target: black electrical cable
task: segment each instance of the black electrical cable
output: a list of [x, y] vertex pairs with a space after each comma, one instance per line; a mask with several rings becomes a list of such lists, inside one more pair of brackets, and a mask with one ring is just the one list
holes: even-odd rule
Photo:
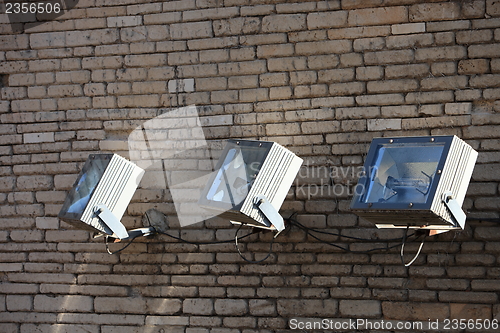
[[405, 263], [404, 258], [404, 249], [406, 242], [407, 238], [407, 234], [409, 227], [409, 225], [405, 230], [403, 238], [403, 241], [401, 245], [400, 256], [402, 264], [406, 267], [410, 266], [416, 260], [420, 254], [424, 244], [426, 238], [426, 234], [422, 240], [418, 250], [414, 257], [410, 261], [409, 263]]
[[[386, 251], [398, 247], [402, 245], [402, 242], [394, 245], [366, 250], [364, 251], [359, 251], [351, 250], [347, 248], [334, 243], [326, 241], [310, 233], [313, 232], [338, 236], [343, 236], [339, 234], [322, 231], [312, 228], [307, 227], [303, 225], [295, 220], [290, 218], [289, 220], [291, 224], [296, 226], [306, 232], [306, 234], [323, 243], [337, 248], [350, 253], [361, 254], [365, 254], [370, 253], [376, 251]], [[384, 242], [397, 241], [401, 241], [403, 238], [396, 238], [398, 239], [379, 240], [368, 240], [370, 241]], [[367, 241], [368, 239], [366, 239], [355, 237], [345, 236], [348, 238]], [[409, 237], [416, 235], [416, 233], [412, 233]], [[419, 238], [421, 236], [417, 236], [413, 241]]]
[[[206, 245], [219, 244], [232, 243], [234, 239], [219, 241], [199, 242], [195, 242], [186, 240], [181, 237], [175, 236], [166, 232], [162, 231], [155, 227], [151, 225], [151, 222], [148, 214], [144, 215], [146, 216], [149, 226], [154, 228], [156, 232], [156, 233], [168, 236], [172, 238], [188, 244], [197, 245]], [[239, 239], [243, 239], [253, 234], [253, 232], [251, 232], [247, 234], [238, 238]], [[241, 225], [239, 229], [238, 227], [238, 232], [241, 227]]]
[[[380, 240], [368, 239], [359, 237], [349, 236], [308, 227], [305, 226], [293, 218], [292, 217], [298, 213], [295, 213], [286, 220], [292, 225], [294, 225], [305, 232], [306, 234], [323, 243], [337, 248], [350, 253], [362, 254], [370, 253], [376, 251], [386, 251], [394, 248], [400, 246], [404, 247], [407, 237], [413, 237], [417, 233], [413, 233], [408, 236], [406, 231], [404, 237], [398, 238]], [[374, 242], [388, 242], [401, 241], [401, 243], [394, 245], [383, 247], [375, 248], [363, 251], [355, 251], [331, 242], [326, 241], [312, 234], [312, 232], [320, 234], [342, 237], [355, 240]], [[250, 260], [244, 257], [238, 246], [238, 240], [244, 239], [255, 233], [251, 232], [238, 238], [238, 232], [244, 224], [240, 224], [235, 234], [234, 243], [235, 241], [235, 246], [241, 258], [250, 263], [260, 263], [268, 259], [272, 252], [272, 247], [275, 237], [273, 237], [270, 243], [270, 250], [266, 257], [257, 261]], [[152, 226], [157, 234], [162, 234], [185, 243], [199, 246], [200, 245], [210, 245], [231, 243], [234, 240], [199, 242], [189, 241], [185, 239], [160, 230]], [[106, 237], [106, 248], [109, 254], [115, 254], [122, 251], [128, 247], [137, 237], [132, 238], [124, 247], [116, 251], [112, 252], [109, 250], [108, 237]], [[421, 236], [417, 235], [412, 241], [415, 241]], [[146, 216], [150, 227], [151, 223], [148, 216]], [[421, 246], [423, 245], [423, 240]], [[419, 251], [420, 254], [421, 247]]]
[[[180, 237], [175, 236], [165, 232], [154, 229], [158, 232], [157, 233], [168, 236], [172, 238], [188, 244], [197, 245], [209, 245], [220, 244], [231, 243], [234, 241], [233, 239], [220, 241], [197, 242], [189, 241], [184, 239]], [[240, 240], [250, 236], [255, 233], [251, 232], [241, 237], [237, 237], [238, 240]]]
[[109, 236], [106, 236], [105, 239], [105, 243], [107, 252], [110, 254], [114, 254], [118, 253], [122, 251], [131, 245], [132, 243], [137, 237], [131, 238], [130, 240], [125, 246], [118, 250], [113, 252], [110, 251], [109, 244], [108, 240]]
[[238, 246], [238, 239], [237, 235], [240, 229], [244, 224], [240, 224], [240, 225], [235, 235], [235, 246], [241, 258], [247, 262], [254, 264], [257, 264], [262, 262], [269, 258], [272, 253], [272, 246], [274, 242], [275, 237], [273, 237], [270, 243], [270, 247], [267, 256], [262, 259], [256, 261], [250, 260], [244, 257], [240, 250]]
[[[402, 237], [390, 239], [386, 239], [380, 240], [357, 237], [344, 235], [337, 233], [325, 231], [313, 228], [307, 227], [302, 224], [294, 219], [290, 219], [291, 224], [303, 229], [318, 233], [323, 234], [342, 237], [345, 238], [363, 241], [372, 242], [377, 242], [384, 241], [384, 242], [401, 241]], [[413, 236], [416, 234], [414, 233], [409, 235], [409, 237]]]

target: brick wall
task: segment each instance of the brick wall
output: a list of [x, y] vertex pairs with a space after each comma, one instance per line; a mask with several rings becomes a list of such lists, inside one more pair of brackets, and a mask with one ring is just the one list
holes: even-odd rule
[[[438, 0], [334, 0], [330, 1], [216, 0], [150, 1], [143, 0], [80, 0], [73, 9], [47, 23], [11, 22], [5, 13], [0, 15], [0, 332], [155, 332], [218, 333], [279, 331], [290, 328], [290, 318], [315, 318], [425, 321], [440, 319], [500, 319], [500, 225], [480, 219], [500, 217], [500, 2], [493, 0], [442, 1]], [[370, 242], [329, 235], [321, 237], [356, 252], [394, 245], [390, 239], [402, 236], [402, 231], [378, 230], [348, 210], [355, 174], [350, 172], [361, 165], [371, 139], [380, 136], [457, 134], [480, 152], [464, 206], [471, 218], [465, 230], [428, 238], [417, 261], [408, 268], [401, 264], [398, 246], [386, 251], [350, 253], [318, 241], [295, 227], [276, 238], [271, 256], [261, 264], [249, 264], [239, 256], [233, 244], [201, 245], [186, 244], [165, 236], [135, 242], [120, 254], [107, 255], [102, 239], [95, 241], [87, 231], [77, 230], [56, 218], [67, 193], [90, 152], [114, 152], [129, 158], [127, 138], [136, 127], [175, 108], [196, 104], [205, 138], [219, 148], [228, 137], [278, 141], [304, 159], [304, 165], [282, 208], [296, 212], [298, 221], [307, 226], [348, 236], [370, 238]], [[171, 233], [192, 241], [219, 241], [233, 238], [235, 230], [226, 220], [215, 218], [180, 229], [169, 190], [147, 182], [147, 174], [122, 220], [128, 228], [142, 226], [141, 217], [151, 207], [168, 215]], [[240, 242], [241, 251], [250, 259], [262, 259], [269, 250], [270, 233], [259, 233]], [[408, 260], [417, 250], [418, 242], [405, 247]]]

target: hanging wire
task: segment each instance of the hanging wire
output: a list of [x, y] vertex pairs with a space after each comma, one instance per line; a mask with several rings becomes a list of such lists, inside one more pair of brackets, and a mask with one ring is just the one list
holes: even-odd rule
[[124, 250], [132, 244], [132, 242], [138, 237], [131, 238], [127, 244], [125, 246], [118, 250], [113, 252], [110, 250], [109, 245], [108, 239], [109, 237], [110, 236], [106, 235], [105, 240], [106, 249], [109, 254], [115, 254], [120, 252]]
[[[403, 260], [404, 247], [408, 239], [412, 237], [411, 243], [415, 241], [423, 234], [412, 233], [408, 236], [408, 228], [406, 229], [403, 237], [390, 239], [378, 240], [364, 238], [344, 235], [338, 233], [326, 231], [308, 227], [297, 221], [294, 217], [298, 213], [295, 213], [287, 219], [290, 226], [295, 226], [302, 230], [308, 235], [322, 243], [335, 247], [349, 253], [362, 254], [367, 254], [376, 251], [386, 251], [401, 246], [401, 257], [403, 264], [407, 267], [413, 263], [419, 255], [424, 244], [425, 236], [422, 240], [418, 251], [415, 257], [406, 265]], [[238, 241], [246, 238], [254, 234], [254, 231], [242, 236], [238, 236], [239, 231], [246, 224], [240, 224], [235, 233], [234, 239], [215, 241], [200, 242], [190, 241], [163, 231], [151, 225], [151, 222], [147, 213], [146, 216], [149, 226], [154, 228], [156, 233], [161, 234], [185, 243], [199, 246], [200, 245], [225, 244], [234, 242], [237, 250], [241, 258], [247, 262], [255, 264], [260, 263], [268, 259], [272, 253], [272, 248], [275, 237], [271, 238], [269, 251], [267, 255], [262, 259], [255, 261], [245, 258], [238, 245]], [[386, 242], [386, 247], [376, 247], [368, 250], [360, 251], [352, 250], [347, 247], [342, 246], [332, 242], [327, 241], [315, 235], [318, 234], [342, 237], [349, 239], [370, 242]], [[132, 244], [136, 237], [132, 238], [125, 246], [118, 250], [113, 252], [109, 250], [108, 236], [105, 237], [106, 247], [109, 254], [115, 254], [122, 251]], [[389, 246], [388, 242], [399, 242]]]
[[274, 242], [275, 237], [272, 237], [270, 244], [269, 252], [268, 252], [267, 256], [260, 260], [255, 261], [245, 258], [241, 252], [238, 246], [238, 239], [237, 235], [243, 224], [240, 224], [240, 225], [235, 235], [235, 246], [241, 258], [247, 262], [254, 264], [257, 264], [262, 262], [269, 258], [272, 253], [272, 246]]
[[408, 226], [405, 231], [403, 238], [403, 241], [401, 245], [400, 256], [402, 264], [406, 267], [408, 267], [417, 259], [420, 254], [424, 244], [426, 238], [426, 234], [424, 237], [421, 242], [421, 243], [417, 252], [413, 258], [409, 263], [405, 263], [404, 258], [404, 249], [407, 237], [407, 233], [409, 228], [409, 226]]
[[[390, 239], [378, 240], [364, 238], [344, 235], [338, 233], [321, 230], [304, 226], [293, 217], [298, 213], [294, 213], [288, 220], [291, 225], [294, 225], [300, 229], [306, 232], [306, 234], [319, 241], [323, 243], [334, 247], [342, 250], [349, 253], [362, 254], [366, 254], [377, 251], [386, 251], [401, 246], [405, 242], [407, 237], [411, 237], [415, 236], [412, 241], [414, 241], [420, 237], [420, 236], [415, 233], [409, 234], [408, 236], [406, 232], [404, 237]], [[352, 250], [346, 247], [337, 244], [332, 242], [329, 242], [313, 234], [314, 233], [342, 237], [350, 239], [363, 241], [368, 242], [398, 242], [397, 244], [389, 246], [388, 244], [384, 247], [376, 247], [368, 250], [360, 251]]]
[[[217, 244], [232, 243], [233, 239], [219, 241], [215, 241], [199, 242], [189, 241], [181, 237], [175, 236], [169, 233], [163, 231], [154, 226], [151, 225], [151, 223], [150, 218], [148, 214], [145, 214], [147, 221], [149, 226], [155, 229], [156, 233], [161, 234], [188, 244], [197, 245], [206, 245]], [[252, 232], [249, 233], [238, 238], [239, 239], [243, 239], [248, 237], [252, 235], [254, 233]], [[238, 232], [241, 227], [240, 225], [237, 232]]]

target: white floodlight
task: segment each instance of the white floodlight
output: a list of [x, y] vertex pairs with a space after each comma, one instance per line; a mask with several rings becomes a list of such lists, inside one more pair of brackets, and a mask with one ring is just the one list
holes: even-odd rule
[[201, 196], [198, 203], [202, 207], [209, 210], [218, 212], [221, 217], [230, 219], [232, 223], [273, 230], [280, 232], [285, 228], [283, 219], [278, 212], [302, 164], [303, 160], [287, 149], [280, 145], [273, 142], [246, 140], [228, 140], [216, 167]]
[[[91, 154], [88, 158], [73, 187], [68, 195], [58, 216], [61, 219], [79, 228], [97, 232], [101, 234], [110, 235], [119, 239], [124, 239], [130, 236], [125, 227], [120, 221], [145, 171], [119, 155], [113, 154]], [[154, 230], [141, 230], [140, 235], [149, 233]]]
[[373, 222], [380, 228], [397, 228], [430, 229], [437, 233], [455, 229], [464, 229], [466, 216], [461, 208], [478, 154], [470, 145], [455, 136], [434, 136], [430, 137], [411, 137], [377, 138], [372, 141], [365, 163], [363, 174], [360, 178], [350, 207], [356, 214]]

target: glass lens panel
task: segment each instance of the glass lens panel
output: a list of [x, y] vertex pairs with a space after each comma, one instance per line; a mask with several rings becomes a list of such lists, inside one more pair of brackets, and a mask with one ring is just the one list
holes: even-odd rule
[[430, 190], [444, 148], [444, 144], [403, 144], [384, 144], [379, 146], [375, 155], [375, 159], [370, 170], [367, 170], [369, 177], [368, 185], [365, 193], [362, 202], [367, 203], [426, 203]]
[[69, 194], [63, 207], [59, 215], [63, 219], [65, 214], [70, 214], [74, 216], [73, 214], [80, 215], [82, 214], [90, 198], [101, 178], [109, 162], [109, 158], [103, 159], [90, 157], [87, 163], [83, 169], [75, 185]]
[[220, 202], [236, 206], [242, 203], [245, 199], [261, 167], [267, 153], [268, 149], [264, 147], [259, 147], [239, 146], [235, 144], [231, 144], [230, 148], [227, 153], [221, 166], [217, 173], [214, 181], [207, 194], [206, 199], [211, 201]]

